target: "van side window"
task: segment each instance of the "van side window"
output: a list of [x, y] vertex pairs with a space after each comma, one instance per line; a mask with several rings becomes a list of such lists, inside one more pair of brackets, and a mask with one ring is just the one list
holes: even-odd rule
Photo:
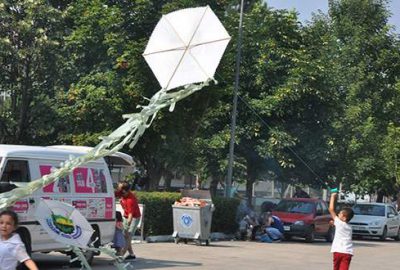
[[4, 172], [0, 181], [3, 182], [30, 182], [31, 180], [30, 174], [29, 171], [28, 161], [24, 160], [8, 160], [6, 165], [5, 168]]

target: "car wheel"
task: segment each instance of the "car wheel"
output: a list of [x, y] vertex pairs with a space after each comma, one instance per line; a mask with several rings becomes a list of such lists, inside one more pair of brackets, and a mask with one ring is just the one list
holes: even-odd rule
[[380, 239], [381, 241], [385, 241], [387, 237], [387, 228], [385, 225], [382, 235], [381, 234]]
[[396, 241], [400, 241], [400, 226], [398, 229], [397, 235], [394, 237], [392, 238]]
[[315, 238], [315, 233], [314, 228], [315, 227], [311, 226], [305, 237], [305, 241], [309, 243], [312, 243], [313, 242]]
[[325, 238], [327, 242], [333, 242], [334, 237], [335, 233], [335, 231], [334, 227], [330, 227], [327, 234]]
[[288, 241], [292, 239], [292, 236], [287, 234], [285, 234], [284, 237], [284, 239]]

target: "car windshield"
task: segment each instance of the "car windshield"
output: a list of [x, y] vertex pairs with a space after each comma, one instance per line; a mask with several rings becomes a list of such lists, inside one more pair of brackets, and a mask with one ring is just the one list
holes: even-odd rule
[[308, 214], [312, 213], [314, 208], [314, 204], [310, 202], [298, 201], [282, 200], [276, 207], [274, 210], [275, 211], [283, 212], [294, 213]]
[[385, 207], [381, 205], [366, 205], [368, 204], [363, 205], [359, 204], [361, 205], [357, 205], [353, 206], [353, 210], [355, 215], [359, 215], [378, 216], [385, 216]]

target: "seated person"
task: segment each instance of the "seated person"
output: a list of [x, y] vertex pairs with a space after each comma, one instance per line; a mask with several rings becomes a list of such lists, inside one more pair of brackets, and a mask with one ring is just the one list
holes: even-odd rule
[[277, 216], [273, 216], [270, 212], [268, 212], [264, 215], [263, 224], [263, 229], [266, 233], [272, 240], [273, 241], [281, 241], [284, 237], [283, 233], [284, 231], [283, 225], [281, 221]]

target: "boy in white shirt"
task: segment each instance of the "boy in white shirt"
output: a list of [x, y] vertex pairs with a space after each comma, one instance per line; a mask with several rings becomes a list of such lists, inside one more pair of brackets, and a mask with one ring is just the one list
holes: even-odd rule
[[332, 193], [329, 205], [329, 211], [334, 221], [335, 230], [335, 234], [331, 249], [331, 253], [333, 253], [333, 270], [348, 270], [350, 265], [351, 260], [353, 255], [352, 230], [351, 226], [347, 223], [353, 218], [354, 214], [352, 209], [347, 207], [340, 210], [340, 212], [336, 216], [335, 207], [337, 197], [338, 193]]

